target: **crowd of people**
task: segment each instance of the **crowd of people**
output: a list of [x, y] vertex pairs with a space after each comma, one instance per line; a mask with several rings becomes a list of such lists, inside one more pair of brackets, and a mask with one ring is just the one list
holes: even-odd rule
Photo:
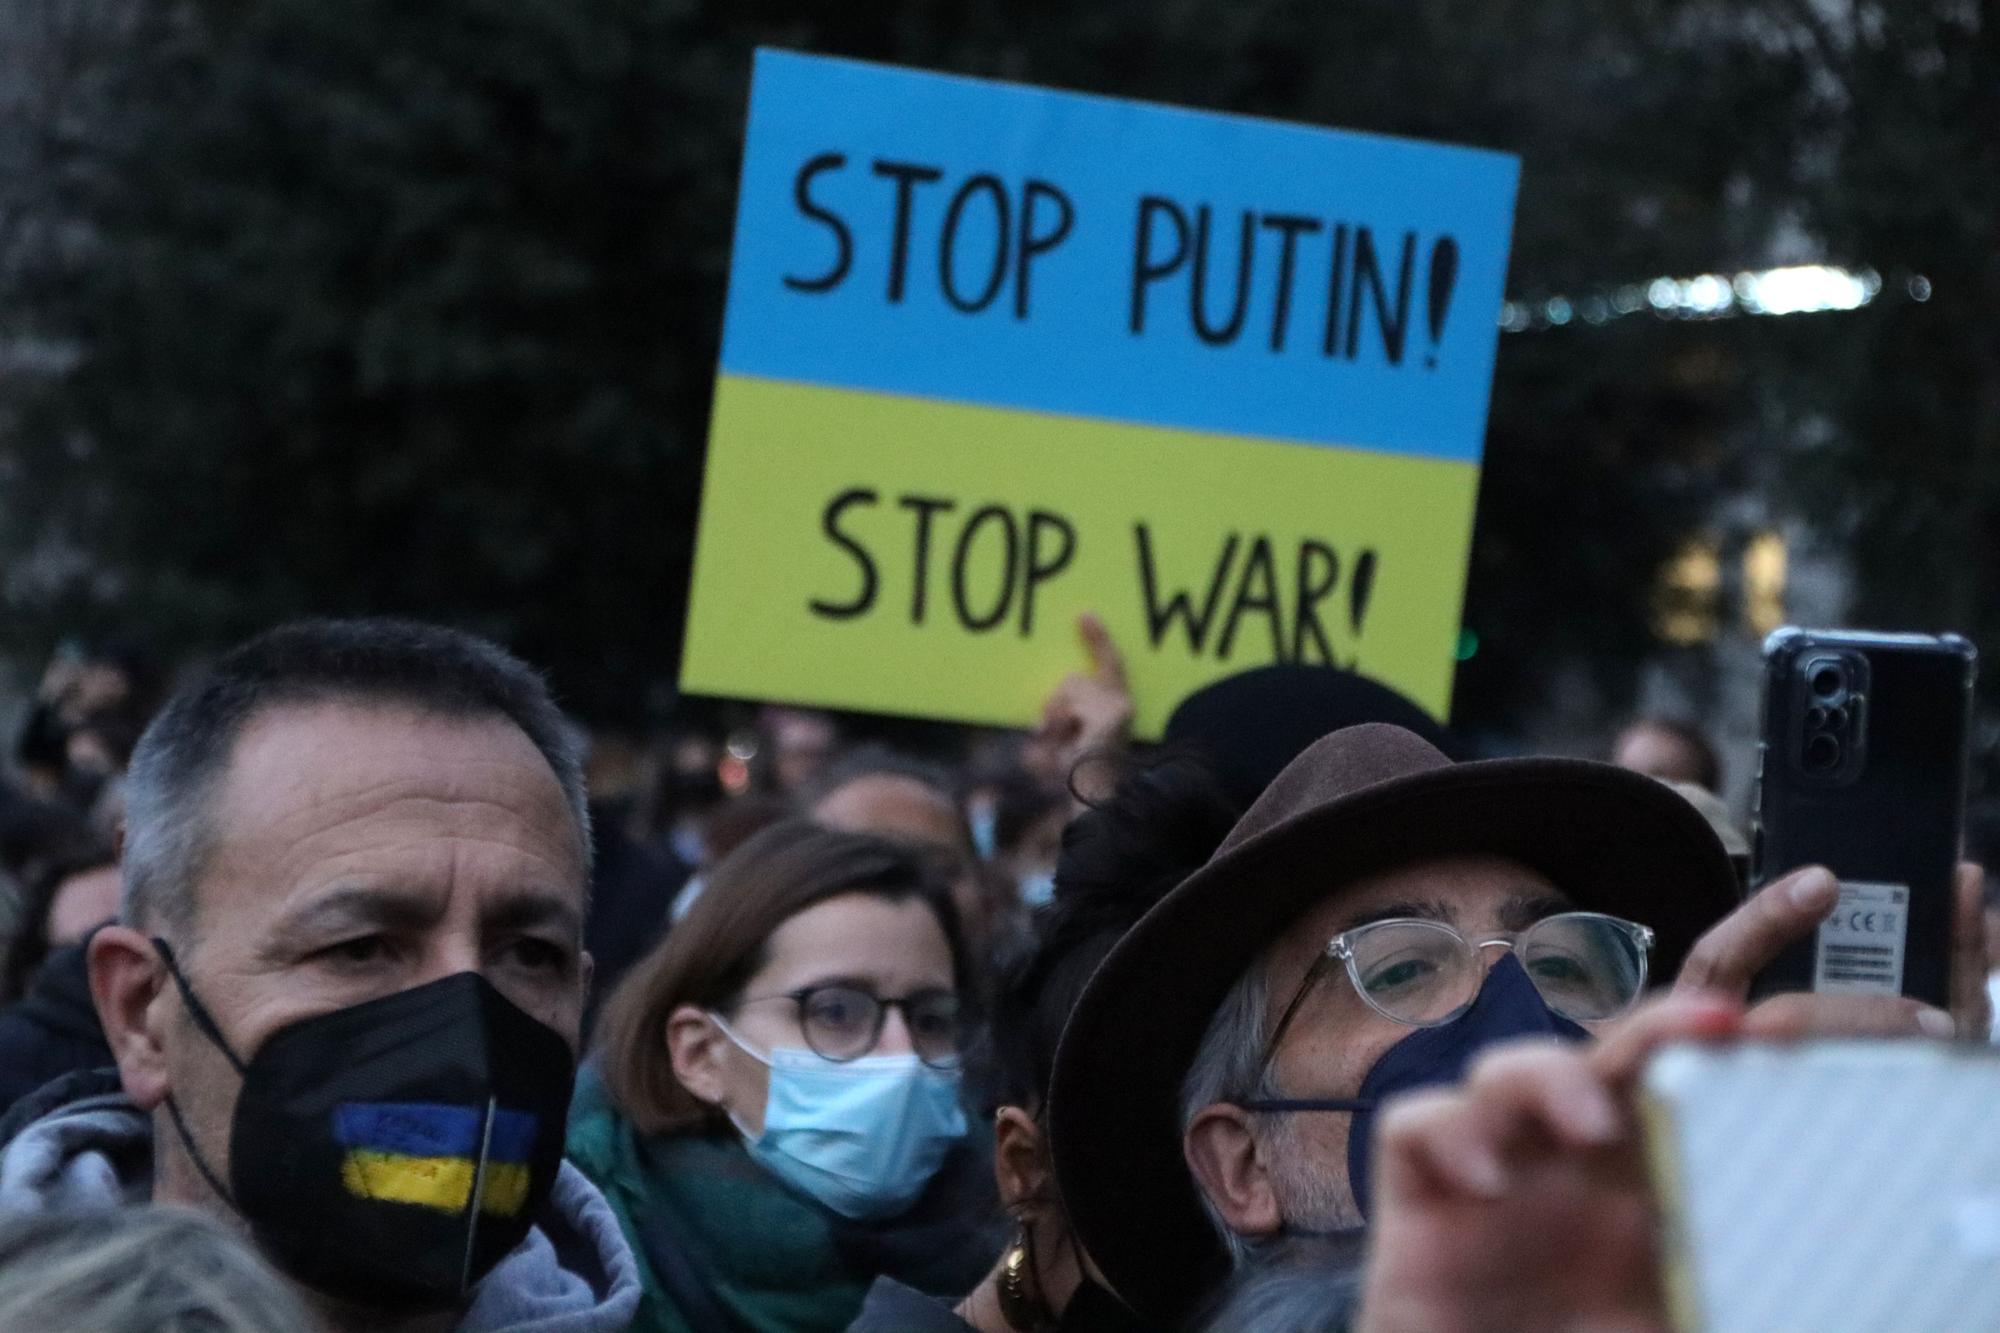
[[1656, 1207], [1637, 1148], [1635, 1072], [1667, 1041], [1841, 1035], [1985, 1040], [2000, 923], [1975, 864], [1960, 867], [1951, 1012], [1894, 996], [1750, 995], [1754, 975], [1833, 910], [1839, 886], [1824, 868], [1799, 867], [1752, 891], [1715, 750], [1679, 720], [1642, 718], [1596, 759], [1464, 756], [1448, 731], [1390, 688], [1331, 668], [1274, 665], [1223, 679], [1180, 704], [1159, 744], [1137, 744], [1116, 645], [1086, 617], [1090, 669], [1054, 684], [1035, 732], [983, 735], [947, 762], [871, 742], [849, 718], [776, 706], [722, 735], [689, 727], [644, 747], [584, 733], [525, 662], [471, 634], [407, 621], [307, 621], [276, 627], [179, 680], [121, 645], [61, 654], [44, 681], [0, 797], [0, 1327], [60, 1329], [680, 1331], [1407, 1330], [1665, 1327]]

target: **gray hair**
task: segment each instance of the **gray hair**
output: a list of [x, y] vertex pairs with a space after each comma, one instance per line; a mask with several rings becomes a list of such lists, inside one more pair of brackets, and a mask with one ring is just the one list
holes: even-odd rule
[[[1260, 956], [1232, 986], [1208, 1024], [1180, 1090], [1180, 1122], [1184, 1134], [1200, 1110], [1218, 1103], [1278, 1096], [1273, 1074], [1260, 1066], [1266, 1039], [1265, 1017], [1268, 1000], [1267, 961]], [[1228, 1226], [1207, 1195], [1197, 1184], [1197, 1193], [1209, 1221], [1229, 1251], [1232, 1265], [1242, 1267], [1251, 1255], [1250, 1243]]]
[[221, 782], [236, 740], [253, 718], [269, 708], [341, 701], [403, 706], [453, 719], [505, 718], [520, 728], [548, 763], [563, 790], [586, 871], [592, 854], [580, 746], [538, 672], [493, 643], [456, 629], [399, 619], [300, 620], [269, 631], [228, 652], [205, 675], [171, 699], [140, 736], [125, 783], [126, 819], [122, 915], [129, 925], [156, 921], [175, 930], [186, 930], [195, 916], [194, 889], [214, 840], [208, 804]]
[[1258, 1263], [1237, 1275], [1202, 1327], [1203, 1333], [1233, 1333], [1250, 1328], [1260, 1333], [1345, 1333], [1355, 1322], [1359, 1283], [1354, 1256], [1321, 1238], [1302, 1238], [1269, 1243], [1258, 1252]]
[[236, 1235], [204, 1216], [181, 1208], [143, 1206], [101, 1211], [23, 1215], [0, 1224], [0, 1328], [89, 1329], [99, 1333], [254, 1333], [316, 1326], [297, 1294]]

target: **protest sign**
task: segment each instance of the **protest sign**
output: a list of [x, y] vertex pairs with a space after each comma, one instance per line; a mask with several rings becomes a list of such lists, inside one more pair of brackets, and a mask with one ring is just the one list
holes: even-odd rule
[[684, 690], [996, 724], [1030, 724], [1051, 685], [1082, 662], [1076, 616], [1097, 611], [1125, 653], [1142, 735], [1155, 734], [1178, 699], [1212, 679], [1270, 661], [1331, 662], [1389, 682], [1441, 716], [1448, 705], [1518, 164], [1507, 155], [763, 50], [756, 64], [682, 673]]

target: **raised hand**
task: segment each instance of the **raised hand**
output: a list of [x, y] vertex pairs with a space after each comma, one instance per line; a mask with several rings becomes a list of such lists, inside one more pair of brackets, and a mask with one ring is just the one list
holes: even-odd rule
[[1117, 763], [1128, 741], [1133, 709], [1122, 658], [1105, 626], [1095, 614], [1086, 613], [1079, 618], [1079, 631], [1092, 663], [1089, 672], [1072, 672], [1061, 681], [1044, 705], [1041, 721], [1023, 757], [1034, 772], [1051, 782], [1070, 785], [1081, 799], [1094, 799], [1115, 784]]

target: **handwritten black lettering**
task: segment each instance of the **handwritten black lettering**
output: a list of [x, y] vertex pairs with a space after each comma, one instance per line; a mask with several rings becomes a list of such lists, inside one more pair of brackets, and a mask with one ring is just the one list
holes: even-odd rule
[[[1010, 210], [1006, 192], [996, 176], [979, 173], [967, 179], [953, 195], [947, 209], [939, 240], [939, 273], [942, 289], [949, 303], [962, 312], [975, 313], [984, 309], [996, 298], [1006, 279], [1011, 238]], [[979, 295], [969, 300], [958, 293], [954, 253], [967, 204], [974, 194], [982, 191], [990, 196], [995, 217], [994, 251], [985, 287]]]
[[850, 270], [853, 251], [852, 233], [841, 217], [813, 200], [809, 189], [812, 178], [821, 172], [843, 168], [847, 159], [840, 153], [822, 153], [803, 164], [794, 181], [794, 200], [800, 213], [826, 226], [833, 232], [838, 256], [831, 268], [817, 278], [786, 276], [782, 280], [789, 289], [810, 293], [820, 293], [832, 290], [842, 282]]
[[[1072, 523], [1063, 516], [1035, 508], [1029, 512], [1027, 528], [1027, 560], [1022, 595], [1022, 610], [1019, 633], [1023, 637], [1029, 637], [1033, 631], [1035, 599], [1038, 587], [1063, 572], [1072, 561], [1076, 548], [1076, 532]], [[1060, 545], [1051, 552], [1044, 548], [1044, 534], [1060, 537]]]
[[[1141, 199], [1138, 214], [1130, 308], [1130, 331], [1135, 334], [1143, 332], [1145, 316], [1147, 286], [1172, 273], [1186, 261], [1188, 249], [1188, 226], [1186, 217], [1172, 200], [1149, 194]], [[1173, 222], [1176, 239], [1172, 256], [1162, 262], [1152, 258], [1152, 226], [1155, 213], [1162, 213]]]
[[956, 502], [948, 498], [904, 495], [898, 501], [900, 507], [910, 510], [915, 514], [913, 590], [911, 612], [912, 624], [924, 624], [930, 546], [931, 520], [935, 513], [956, 508]]
[[1202, 609], [1196, 614], [1189, 590], [1177, 588], [1163, 605], [1160, 600], [1150, 530], [1145, 523], [1134, 525], [1149, 640], [1154, 648], [1160, 647], [1176, 619], [1184, 623], [1190, 651], [1197, 656], [1203, 652], [1208, 632], [1235, 559], [1240, 539], [1235, 533], [1229, 535], [1218, 558]]
[[840, 528], [839, 519], [853, 505], [875, 505], [878, 500], [878, 493], [872, 489], [852, 488], [839, 493], [828, 505], [822, 514], [822, 530], [829, 540], [846, 551], [856, 562], [860, 569], [862, 581], [860, 590], [853, 600], [845, 605], [813, 599], [808, 602], [809, 609], [816, 615], [835, 620], [849, 619], [863, 614], [871, 608], [875, 600], [879, 584], [876, 566], [867, 549]]
[[1330, 358], [1338, 355], [1340, 344], [1339, 329], [1347, 267], [1347, 253], [1350, 228], [1347, 223], [1339, 223], [1335, 229], [1324, 328], [1323, 355]]
[[[985, 632], [997, 626], [1007, 615], [1014, 595], [1016, 562], [1019, 554], [1019, 533], [1011, 512], [1002, 506], [989, 504], [974, 511], [961, 532], [954, 553], [952, 569], [952, 591], [958, 618], [965, 628], [973, 632]], [[966, 587], [972, 549], [981, 528], [997, 520], [1005, 542], [998, 595], [991, 609], [983, 614], [975, 615], [969, 607]]]
[[1285, 660], [1286, 646], [1281, 623], [1274, 565], [1269, 539], [1260, 534], [1252, 542], [1217, 649], [1218, 659], [1227, 660], [1231, 655], [1238, 623], [1247, 610], [1261, 613], [1267, 618], [1274, 660]]
[[[1300, 542], [1296, 567], [1296, 603], [1294, 609], [1293, 636], [1290, 658], [1296, 662], [1315, 662], [1325, 665], [1333, 664], [1333, 654], [1318, 614], [1318, 604], [1333, 591], [1338, 579], [1339, 561], [1335, 552], [1320, 541], [1307, 539]], [[1309, 657], [1307, 650], [1308, 634], [1317, 652]], [[1316, 565], [1321, 572], [1316, 576], [1314, 570]]]
[[1247, 313], [1255, 238], [1255, 216], [1246, 210], [1242, 215], [1241, 220], [1234, 302], [1228, 319], [1219, 327], [1211, 328], [1207, 319], [1206, 296], [1211, 210], [1207, 203], [1197, 207], [1196, 234], [1190, 295], [1191, 321], [1197, 336], [1210, 345], [1233, 343], [1241, 329]]
[[1278, 232], [1280, 237], [1280, 253], [1270, 341], [1270, 348], [1275, 353], [1283, 350], [1288, 326], [1295, 258], [1296, 241], [1300, 235], [1319, 231], [1323, 225], [1319, 220], [1302, 215], [1264, 214], [1260, 220], [1261, 226]]
[[901, 303], [904, 294], [909, 246], [909, 237], [915, 187], [921, 183], [930, 183], [939, 180], [943, 174], [940, 168], [916, 164], [878, 160], [873, 163], [874, 174], [896, 181], [896, 201], [891, 246], [891, 257], [886, 299], [892, 304]]
[[[1048, 182], [1031, 178], [1025, 182], [1021, 212], [1015, 290], [1015, 318], [1025, 320], [1029, 313], [1030, 267], [1033, 259], [1054, 249], [1068, 237], [1075, 219], [1075, 208], [1066, 193]], [[1037, 200], [1052, 200], [1059, 208], [1059, 221], [1051, 231], [1038, 232], [1035, 227]]]
[[1361, 227], [1356, 230], [1354, 252], [1354, 271], [1348, 322], [1345, 355], [1350, 360], [1355, 358], [1359, 330], [1364, 310], [1361, 295], [1363, 282], [1367, 282], [1386, 358], [1393, 365], [1401, 365], [1409, 314], [1409, 301], [1415, 245], [1415, 232], [1404, 233], [1397, 283], [1397, 293], [1393, 310], [1388, 305], [1372, 234], [1369, 228]]

